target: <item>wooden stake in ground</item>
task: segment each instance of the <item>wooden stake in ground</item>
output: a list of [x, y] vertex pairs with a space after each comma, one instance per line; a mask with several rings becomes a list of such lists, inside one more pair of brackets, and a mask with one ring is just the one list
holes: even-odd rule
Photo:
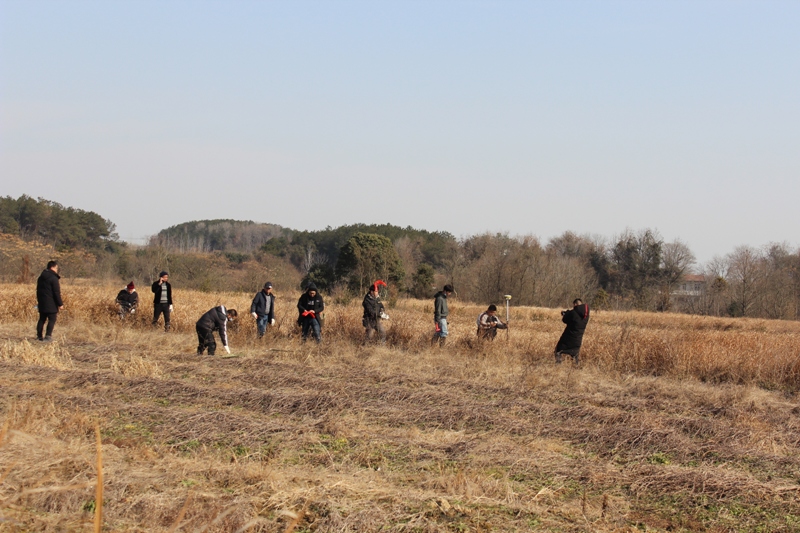
[[99, 423], [97, 423], [95, 429], [96, 436], [97, 460], [97, 479], [95, 503], [94, 529], [95, 533], [100, 533], [102, 528], [103, 487], [103, 475], [102, 452], [101, 434], [100, 433]]

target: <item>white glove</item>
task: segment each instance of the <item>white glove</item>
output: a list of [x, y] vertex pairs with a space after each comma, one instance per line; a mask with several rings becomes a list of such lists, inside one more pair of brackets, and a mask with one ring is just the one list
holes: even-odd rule
[[385, 313], [381, 313], [380, 318], [384, 320], [389, 320], [389, 315]]
[[255, 319], [259, 318], [258, 317], [257, 313], [253, 312], [252, 311], [251, 316]]
[[272, 319], [271, 320], [271, 325], [273, 325], [274, 326], [276, 322], [274, 318]]
[[224, 349], [228, 355], [229, 354], [231, 353], [229, 346], [224, 346]]
[[171, 304], [170, 303], [169, 310], [171, 312], [173, 312], [174, 308], [175, 307]]
[[134, 309], [133, 308], [130, 312], [130, 314], [135, 314], [136, 310]]

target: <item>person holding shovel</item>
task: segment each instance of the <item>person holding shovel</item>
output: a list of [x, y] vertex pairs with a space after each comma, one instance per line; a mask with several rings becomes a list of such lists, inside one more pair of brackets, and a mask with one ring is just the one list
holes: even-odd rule
[[579, 355], [583, 337], [589, 318], [589, 309], [588, 305], [583, 303], [581, 299], [574, 299], [572, 310], [567, 310], [561, 311], [562, 321], [566, 326], [559, 340], [555, 349], [555, 360], [559, 365], [562, 361], [562, 356], [567, 355], [571, 356], [575, 365], [579, 365]]

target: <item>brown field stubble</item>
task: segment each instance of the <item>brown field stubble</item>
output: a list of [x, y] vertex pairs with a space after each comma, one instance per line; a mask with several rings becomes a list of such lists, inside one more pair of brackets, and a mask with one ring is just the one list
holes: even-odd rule
[[[95, 516], [95, 425], [99, 423], [103, 445], [105, 531], [378, 531], [514, 531], [530, 529], [569, 531], [800, 531], [800, 425], [796, 391], [800, 324], [637, 313], [595, 313], [586, 334], [582, 369], [553, 365], [551, 351], [562, 329], [557, 309], [513, 309], [511, 334], [488, 344], [475, 341], [473, 321], [482, 308], [451, 301], [451, 338], [445, 349], [430, 348], [432, 303], [402, 300], [390, 311], [389, 344], [363, 346], [359, 302], [328, 308], [323, 346], [300, 344], [294, 324], [296, 294], [279, 294], [278, 326], [259, 342], [247, 313], [252, 294], [188, 292], [175, 287], [174, 331], [168, 334], [149, 326], [152, 304], [147, 287], [137, 319], [121, 325], [111, 305], [118, 288], [63, 283], [67, 312], [60, 316], [53, 345], [31, 342], [35, 320], [33, 286], [0, 285], [0, 374], [4, 428], [0, 442], [0, 531], [89, 531]], [[244, 318], [230, 337], [235, 358], [195, 356], [194, 321], [218, 303], [239, 309]]]

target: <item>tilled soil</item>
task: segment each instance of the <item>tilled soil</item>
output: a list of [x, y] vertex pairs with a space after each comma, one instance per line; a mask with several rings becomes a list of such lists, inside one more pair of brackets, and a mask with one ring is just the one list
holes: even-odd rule
[[[158, 377], [127, 376], [111, 370], [104, 358], [115, 350], [85, 343], [69, 347], [74, 368], [65, 370], [0, 361], [2, 412], [10, 425], [0, 452], [1, 530], [69, 531], [88, 527], [94, 507], [94, 425], [98, 423], [103, 437], [106, 480], [105, 525], [113, 531], [169, 531], [187, 504], [180, 530], [233, 531], [248, 525], [251, 531], [515, 531], [533, 529], [568, 531], [759, 531], [800, 531], [800, 423], [796, 399], [737, 385], [717, 386], [655, 378], [604, 375], [595, 369], [553, 365], [549, 360], [520, 363], [513, 380], [458, 379], [441, 367], [469, 363], [470, 353], [439, 364], [409, 363], [403, 372], [381, 360], [407, 356], [400, 350], [382, 348], [370, 353], [309, 353], [308, 357], [247, 356], [227, 359], [168, 353], [155, 356], [161, 369]], [[446, 350], [418, 357], [448, 358]]]

